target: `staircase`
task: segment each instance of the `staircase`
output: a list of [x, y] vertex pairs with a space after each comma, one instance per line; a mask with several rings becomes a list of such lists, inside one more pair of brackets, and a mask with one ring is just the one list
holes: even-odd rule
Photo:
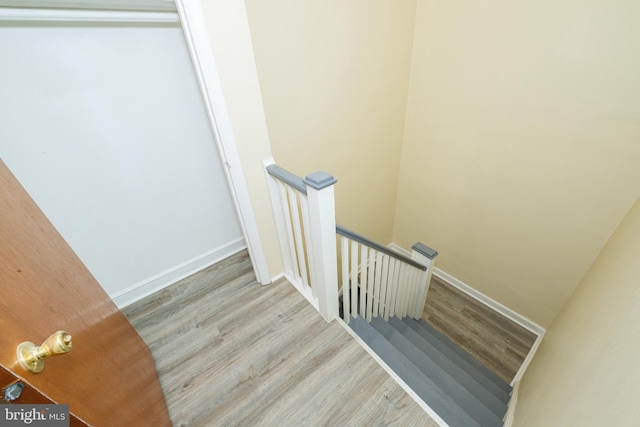
[[373, 318], [369, 324], [360, 316], [351, 319], [349, 325], [385, 362], [408, 385], [451, 427], [486, 427], [503, 426], [503, 418], [507, 410], [511, 389], [510, 385], [476, 361], [469, 354], [423, 320], [417, 321], [408, 317], [401, 320], [396, 317], [390, 318], [388, 322], [379, 317]]
[[303, 179], [280, 167], [269, 159], [264, 162], [284, 266], [284, 275], [328, 322], [340, 316], [430, 408], [451, 427], [502, 427], [510, 396], [511, 387], [426, 323], [412, 319], [422, 316], [437, 251], [419, 242], [412, 246], [412, 252], [407, 256], [336, 224], [333, 185], [337, 182], [334, 177], [323, 172], [316, 172]]

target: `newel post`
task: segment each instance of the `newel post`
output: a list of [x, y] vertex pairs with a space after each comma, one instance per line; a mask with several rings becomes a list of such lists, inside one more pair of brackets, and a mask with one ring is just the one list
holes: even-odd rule
[[419, 242], [412, 246], [412, 259], [426, 266], [427, 268], [420, 279], [420, 283], [418, 297], [414, 311], [413, 317], [417, 319], [421, 318], [425, 306], [435, 260], [439, 252]]
[[337, 265], [336, 230], [334, 191], [333, 185], [338, 181], [332, 176], [324, 172], [320, 171], [309, 175], [303, 180], [307, 187], [307, 197], [308, 201], [312, 252], [314, 258], [311, 273], [313, 275], [311, 283], [316, 292], [319, 312], [326, 321], [331, 321], [338, 316], [338, 288]]

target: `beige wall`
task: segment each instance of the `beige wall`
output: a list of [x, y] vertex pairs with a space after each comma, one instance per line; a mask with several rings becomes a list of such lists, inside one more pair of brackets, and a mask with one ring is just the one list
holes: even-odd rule
[[406, 248], [418, 240], [439, 250], [438, 267], [543, 326], [548, 326], [640, 193], [640, 30], [640, 9], [633, 0], [612, 3], [605, 0], [520, 2], [500, 1], [487, 2], [418, 0], [412, 71], [393, 240]]
[[286, 0], [245, 0], [247, 9], [272, 149], [277, 163], [302, 177], [319, 169], [333, 174], [338, 180], [336, 191], [337, 222], [384, 244], [391, 241], [399, 164], [405, 113], [415, 12], [415, 0], [314, 0], [308, 1]]
[[608, 242], [591, 268], [548, 330], [547, 335], [521, 383], [514, 425], [519, 427], [534, 426], [640, 426], [640, 406], [637, 401], [640, 372], [636, 367], [640, 350], [640, 263], [637, 258], [640, 253], [640, 198], [618, 229]]
[[270, 274], [273, 276], [282, 272], [282, 264], [269, 201], [262, 160], [272, 157], [249, 30], [244, 2], [232, 0], [213, 0], [202, 2], [204, 15], [209, 33], [229, 115], [247, 184]]
[[581, 3], [543, 1], [534, 4], [453, 2], [416, 1], [247, 1], [218, 0], [204, 3], [223, 86], [271, 269], [278, 272], [280, 265], [260, 161], [273, 150], [275, 161], [301, 176], [320, 169], [336, 175], [338, 221], [383, 243], [395, 242], [407, 248], [419, 240], [439, 250], [438, 267], [543, 326], [548, 326], [588, 269], [606, 241], [640, 193], [640, 131], [637, 125], [640, 114], [640, 38], [635, 24], [640, 16], [631, 0], [615, 3], [593, 0]]

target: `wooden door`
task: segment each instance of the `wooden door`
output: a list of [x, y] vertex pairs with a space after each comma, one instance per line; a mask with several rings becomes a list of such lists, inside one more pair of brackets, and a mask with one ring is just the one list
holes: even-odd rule
[[[70, 405], [71, 413], [88, 424], [96, 426], [171, 426], [168, 411], [149, 349], [120, 311], [0, 159], [0, 330], [0, 365], [55, 402]], [[47, 359], [44, 372], [33, 374], [22, 369], [16, 360], [16, 346], [23, 341], [31, 341], [39, 345], [52, 333], [62, 329], [73, 335], [73, 348], [69, 353]]]

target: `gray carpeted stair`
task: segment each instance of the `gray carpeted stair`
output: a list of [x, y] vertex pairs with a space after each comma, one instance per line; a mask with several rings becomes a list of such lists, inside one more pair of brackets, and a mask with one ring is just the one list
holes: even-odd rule
[[506, 412], [511, 386], [505, 382], [474, 359], [469, 354], [425, 322], [406, 318], [402, 320], [393, 317], [388, 323], [380, 318], [374, 318], [370, 324], [360, 317], [350, 320], [349, 325], [440, 417], [452, 427], [496, 427], [504, 425], [502, 420]]

